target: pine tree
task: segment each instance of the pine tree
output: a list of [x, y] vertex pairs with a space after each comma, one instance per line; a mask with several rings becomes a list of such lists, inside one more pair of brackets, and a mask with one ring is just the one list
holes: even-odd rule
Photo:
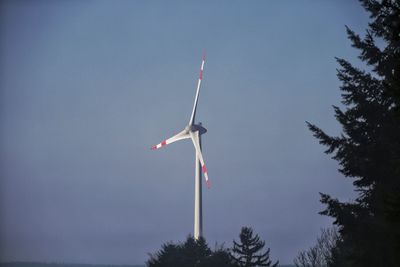
[[233, 242], [232, 257], [237, 264], [242, 267], [270, 266], [275, 267], [277, 266], [279, 262], [272, 264], [269, 258], [270, 249], [269, 248], [263, 253], [261, 252], [265, 246], [265, 242], [261, 240], [257, 234], [253, 236], [253, 230], [248, 227], [242, 227], [240, 235], [240, 244], [234, 240]]
[[340, 167], [339, 171], [353, 180], [354, 188], [358, 195], [353, 202], [342, 202], [326, 194], [321, 194], [321, 202], [328, 206], [321, 214], [330, 216], [335, 219], [334, 223], [339, 226], [340, 241], [334, 250], [332, 266], [399, 266], [400, 260], [400, 87], [400, 0], [360, 0], [365, 9], [370, 13], [371, 21], [364, 37], [361, 37], [346, 26], [348, 36], [353, 46], [360, 51], [359, 58], [369, 66], [371, 71], [360, 70], [344, 59], [336, 59], [340, 66], [337, 76], [341, 82], [342, 100], [345, 110], [334, 106], [335, 116], [342, 126], [343, 132], [338, 138], [330, 136], [316, 126], [308, 123], [309, 128], [320, 143], [328, 147], [325, 152], [339, 162]]
[[221, 246], [214, 251], [209, 248], [204, 238], [195, 239], [191, 236], [189, 236], [184, 243], [175, 244], [173, 243], [169, 243], [162, 245], [162, 249], [154, 254], [150, 254], [150, 259], [146, 262], [146, 266], [151, 267], [238, 267], [232, 260], [228, 251]]

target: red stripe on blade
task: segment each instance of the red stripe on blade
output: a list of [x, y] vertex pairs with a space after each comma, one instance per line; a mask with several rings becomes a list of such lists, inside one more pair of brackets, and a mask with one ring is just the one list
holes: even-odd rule
[[207, 170], [205, 165], [203, 165], [202, 169], [203, 173], [207, 173]]
[[166, 141], [165, 140], [161, 142], [161, 146], [165, 146], [166, 145]]
[[204, 71], [200, 70], [200, 74], [199, 79], [202, 80], [202, 76], [203, 72]]

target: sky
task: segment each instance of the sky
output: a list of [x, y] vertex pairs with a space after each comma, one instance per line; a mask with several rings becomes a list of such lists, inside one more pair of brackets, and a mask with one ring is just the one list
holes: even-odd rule
[[319, 201], [319, 192], [327, 193], [342, 200], [354, 200], [351, 181], [337, 171], [338, 167], [306, 127], [305, 120], [314, 123], [330, 134], [337, 135], [341, 129], [333, 114], [332, 105], [340, 105], [340, 84], [337, 78], [335, 57], [342, 57], [358, 65], [357, 51], [352, 48], [345, 32], [345, 24], [362, 35], [367, 27], [368, 15], [356, 1], [168, 1], [0, 1], [0, 260], [122, 264], [141, 264], [164, 243], [182, 241], [193, 232], [195, 150], [188, 139], [154, 152], [149, 147], [182, 130], [189, 122], [203, 50], [207, 54], [196, 118], [209, 130], [202, 138], [204, 156], [213, 186], [209, 190], [203, 185], [204, 236], [212, 249], [218, 243], [230, 248], [233, 239], [237, 240], [242, 226], [251, 226], [271, 250], [271, 259], [290, 264], [298, 252], [313, 245], [321, 228], [331, 226], [333, 219], [317, 214], [325, 208]]

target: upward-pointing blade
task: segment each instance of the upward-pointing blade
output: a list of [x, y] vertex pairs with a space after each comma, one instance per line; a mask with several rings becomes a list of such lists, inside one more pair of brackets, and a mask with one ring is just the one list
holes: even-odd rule
[[202, 62], [200, 70], [199, 76], [196, 93], [194, 104], [192, 111], [191, 117], [189, 123], [189, 125], [193, 125], [195, 118], [196, 111], [197, 107], [197, 105], [199, 94], [201, 84], [203, 75], [203, 71], [205, 62], [205, 54], [203, 54]]
[[190, 136], [194, 145], [196, 152], [197, 155], [200, 161], [201, 167], [202, 165], [202, 170], [205, 180], [207, 187], [210, 188], [211, 186], [211, 181], [209, 180], [207, 171], [206, 167], [201, 151], [199, 139], [199, 133], [197, 132], [190, 132]]
[[152, 150], [158, 149], [171, 143], [184, 139], [190, 138], [190, 135], [186, 132], [188, 131], [184, 130], [179, 133], [168, 139], [163, 141], [160, 143], [151, 147]]

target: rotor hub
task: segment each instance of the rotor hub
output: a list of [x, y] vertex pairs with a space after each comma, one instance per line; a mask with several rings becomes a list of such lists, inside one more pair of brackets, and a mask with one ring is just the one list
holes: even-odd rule
[[197, 124], [194, 124], [190, 126], [188, 127], [190, 127], [190, 131], [194, 132], [199, 131], [200, 136], [201, 135], [207, 132], [207, 129], [203, 127], [201, 123]]

